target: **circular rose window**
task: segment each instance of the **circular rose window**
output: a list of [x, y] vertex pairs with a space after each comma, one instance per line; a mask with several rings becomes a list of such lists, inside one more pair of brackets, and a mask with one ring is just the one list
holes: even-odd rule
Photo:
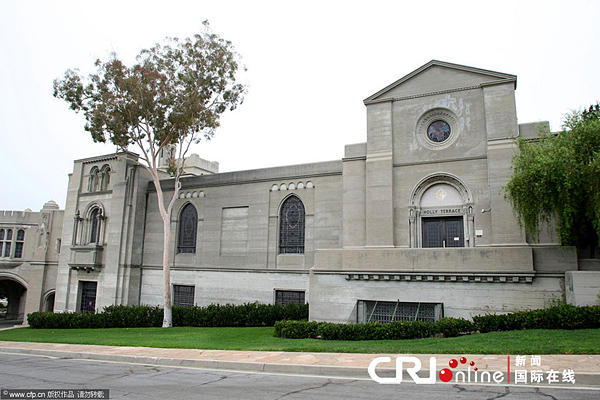
[[434, 142], [439, 143], [443, 142], [448, 139], [451, 133], [451, 128], [449, 124], [445, 121], [441, 120], [437, 120], [432, 122], [427, 129], [427, 136], [430, 140]]

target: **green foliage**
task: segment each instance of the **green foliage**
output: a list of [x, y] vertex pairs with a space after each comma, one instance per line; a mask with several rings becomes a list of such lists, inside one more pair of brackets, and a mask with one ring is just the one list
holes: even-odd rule
[[280, 321], [275, 324], [275, 336], [293, 339], [314, 338], [320, 338], [326, 340], [342, 340], [346, 341], [367, 340], [399, 340], [425, 338], [440, 335], [447, 337], [452, 337], [472, 332], [476, 330], [472, 322], [464, 319], [445, 318], [434, 323], [418, 321], [397, 321], [389, 323], [372, 322], [361, 324], [345, 324], [321, 322], [285, 321]]
[[480, 332], [483, 333], [495, 331], [507, 331], [527, 329], [564, 329], [568, 330], [583, 329], [591, 329], [600, 328], [600, 306], [593, 306], [579, 307], [566, 304], [562, 304], [544, 309], [525, 311], [502, 315], [491, 314], [473, 317], [474, 322]]
[[[278, 320], [289, 319], [301, 320], [308, 318], [308, 304], [267, 305], [256, 302], [239, 305], [211, 305], [204, 307], [173, 306], [173, 326], [218, 327], [263, 326], [273, 326]], [[35, 312], [28, 315], [28, 323], [32, 328], [47, 329], [102, 328], [121, 328], [160, 327], [163, 321], [163, 309], [156, 306], [108, 306], [100, 313], [67, 313]]]
[[113, 53], [109, 61], [96, 60], [97, 71], [86, 78], [81, 76], [78, 70], [68, 70], [63, 78], [54, 80], [54, 96], [67, 102], [74, 111], [83, 112], [86, 119], [85, 129], [90, 132], [94, 141], [101, 142], [110, 141], [121, 149], [135, 143], [146, 152], [153, 148], [160, 150], [167, 145], [180, 143], [185, 137], [201, 132], [209, 139], [219, 125], [220, 115], [228, 109], [233, 110], [241, 103], [246, 89], [244, 85], [237, 83], [235, 76], [239, 66], [239, 55], [234, 51], [232, 43], [209, 31], [208, 22], [204, 21], [205, 31], [187, 39], [166, 38], [163, 45], [157, 44], [150, 49], [142, 50], [133, 66], [128, 67]]
[[505, 189], [505, 198], [511, 203], [519, 222], [535, 240], [539, 239], [541, 223], [555, 221], [560, 245], [572, 245], [583, 247], [600, 242], [600, 105], [596, 104], [582, 111], [572, 113], [565, 118], [563, 130], [557, 134], [541, 131], [539, 140], [529, 141], [522, 138], [516, 139], [518, 150], [512, 161], [513, 174]]
[[412, 322], [400, 321], [385, 324], [377, 322], [361, 324], [344, 324], [295, 321], [280, 321], [275, 324], [275, 336], [292, 339], [319, 338], [326, 340], [390, 340], [426, 338], [434, 336], [454, 337], [475, 332], [486, 333], [496, 331], [510, 331], [528, 329], [562, 329], [566, 330], [587, 329], [600, 329], [600, 306], [592, 306], [580, 307], [564, 304], [543, 309], [519, 312], [499, 315], [491, 314], [473, 317], [473, 322], [462, 318], [444, 318], [434, 323], [417, 321]]

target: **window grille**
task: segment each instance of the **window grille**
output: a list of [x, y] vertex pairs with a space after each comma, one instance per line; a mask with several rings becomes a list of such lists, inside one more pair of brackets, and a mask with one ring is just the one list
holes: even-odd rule
[[94, 313], [96, 310], [96, 302], [97, 286], [97, 282], [82, 281], [80, 284], [81, 293], [80, 302], [80, 312], [89, 312]]
[[443, 317], [443, 305], [439, 303], [400, 302], [378, 301], [359, 301], [358, 308], [358, 322], [376, 322], [387, 323], [397, 321], [420, 321], [435, 322]]
[[305, 304], [305, 293], [306, 292], [302, 291], [277, 290], [276, 291], [276, 304], [283, 305], [290, 303], [301, 304]]
[[290, 196], [282, 205], [280, 213], [280, 229], [279, 254], [304, 254], [305, 228], [305, 209], [301, 200], [296, 196]]
[[178, 253], [195, 253], [196, 251], [197, 226], [198, 222], [197, 210], [193, 205], [188, 203], [182, 210], [180, 215], [178, 245]]
[[173, 304], [181, 306], [194, 306], [194, 298], [195, 286], [173, 285]]

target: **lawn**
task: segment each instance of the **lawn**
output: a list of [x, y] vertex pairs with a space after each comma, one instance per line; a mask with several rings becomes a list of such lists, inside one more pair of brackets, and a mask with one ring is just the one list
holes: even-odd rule
[[529, 330], [468, 335], [454, 338], [435, 338], [408, 340], [346, 341], [329, 341], [314, 339], [286, 339], [274, 337], [274, 327], [242, 328], [206, 328], [179, 327], [170, 329], [156, 328], [69, 329], [39, 329], [23, 328], [0, 331], [0, 341], [14, 341], [125, 346], [238, 350], [368, 353], [460, 354], [600, 354], [600, 329], [574, 330]]

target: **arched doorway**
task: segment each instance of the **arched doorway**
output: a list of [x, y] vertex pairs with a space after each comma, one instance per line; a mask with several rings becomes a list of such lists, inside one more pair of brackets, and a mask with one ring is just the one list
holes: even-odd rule
[[9, 277], [0, 275], [0, 298], [7, 298], [7, 303], [6, 312], [1, 321], [6, 323], [10, 322], [12, 324], [21, 324], [25, 316], [25, 308], [27, 293], [26, 283], [15, 277]]
[[412, 192], [409, 210], [410, 242], [412, 248], [461, 247], [474, 247], [473, 234], [474, 224], [473, 201], [472, 195], [466, 184], [456, 177], [449, 174], [441, 173], [428, 176], [416, 185]]

